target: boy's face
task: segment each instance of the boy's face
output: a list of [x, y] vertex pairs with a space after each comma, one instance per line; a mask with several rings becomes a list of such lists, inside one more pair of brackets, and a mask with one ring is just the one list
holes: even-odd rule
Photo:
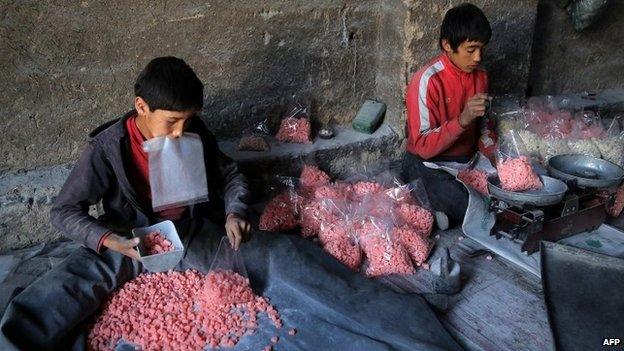
[[469, 73], [473, 72], [479, 65], [483, 56], [485, 48], [485, 44], [478, 41], [463, 41], [458, 47], [456, 51], [453, 51], [449, 42], [443, 38], [442, 43], [444, 50], [448, 55], [452, 62], [463, 71]]
[[163, 136], [167, 136], [171, 138], [178, 138], [182, 136], [192, 117], [198, 113], [198, 110], [178, 111], [171, 111], [158, 109], [151, 112], [145, 100], [139, 97], [135, 97], [135, 108], [137, 112], [137, 126], [146, 139]]

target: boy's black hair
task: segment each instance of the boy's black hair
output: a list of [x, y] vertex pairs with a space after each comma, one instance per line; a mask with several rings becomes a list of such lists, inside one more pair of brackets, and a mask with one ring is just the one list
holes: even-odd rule
[[446, 39], [455, 53], [460, 44], [465, 41], [478, 41], [487, 44], [491, 37], [491, 28], [488, 20], [480, 8], [470, 3], [465, 3], [452, 8], [446, 13], [441, 26], [440, 33], [439, 44], [443, 51], [442, 39]]
[[154, 111], [158, 109], [174, 111], [186, 111], [194, 109], [200, 110], [203, 105], [203, 85], [193, 70], [188, 66], [184, 60], [174, 57], [160, 57], [151, 60], [138, 76], [134, 86], [135, 96], [143, 98], [148, 104], [150, 111]]

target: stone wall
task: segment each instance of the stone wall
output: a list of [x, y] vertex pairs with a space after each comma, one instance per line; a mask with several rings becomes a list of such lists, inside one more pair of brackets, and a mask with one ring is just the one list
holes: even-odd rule
[[581, 32], [576, 32], [566, 11], [558, 7], [555, 0], [539, 0], [537, 23], [535, 30], [528, 94], [533, 95], [555, 95], [567, 93], [576, 93], [584, 91], [597, 91], [605, 89], [624, 89], [624, 26], [622, 22], [624, 18], [624, 1], [613, 0], [608, 2], [607, 8], [603, 16], [595, 23]]

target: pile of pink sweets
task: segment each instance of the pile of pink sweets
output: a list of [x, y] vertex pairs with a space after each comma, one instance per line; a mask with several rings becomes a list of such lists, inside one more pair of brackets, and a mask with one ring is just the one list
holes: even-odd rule
[[[277, 310], [263, 297], [256, 296], [250, 288], [248, 279], [231, 271], [213, 271], [205, 275], [193, 270], [189, 270], [182, 272], [170, 271], [162, 273], [150, 273], [142, 274], [122, 286], [108, 297], [88, 334], [88, 345], [91, 350], [113, 350], [120, 340], [139, 346], [141, 350], [183, 350], [188, 351], [203, 350], [207, 347], [234, 347], [244, 335], [253, 334], [258, 327], [258, 318], [260, 313], [265, 313], [272, 321], [276, 328], [283, 328], [283, 323]], [[292, 328], [287, 334], [294, 335], [296, 331]], [[271, 339], [275, 343], [280, 339], [276, 336]]]
[[273, 232], [286, 231], [300, 227], [302, 236], [308, 238], [317, 236], [324, 249], [334, 257], [353, 270], [359, 270], [362, 266], [368, 276], [379, 276], [391, 274], [411, 274], [426, 261], [431, 249], [429, 238], [433, 225], [433, 217], [431, 212], [419, 206], [406, 186], [388, 188], [379, 183], [362, 181], [351, 184], [343, 182], [332, 182], [327, 174], [316, 167], [306, 165], [303, 169], [296, 189], [290, 189], [278, 195], [267, 204], [260, 219], [260, 229]]
[[469, 186], [473, 188], [483, 195], [489, 196], [489, 192], [487, 182], [488, 173], [482, 170], [472, 169], [466, 169], [458, 172], [457, 178], [464, 183]]
[[312, 143], [310, 138], [311, 132], [311, 127], [310, 122], [308, 118], [303, 118], [287, 117], [282, 120], [280, 127], [276, 135], [276, 139], [281, 142], [286, 143], [296, 143], [307, 144]]
[[147, 256], [152, 255], [173, 251], [174, 250], [174, 246], [172, 242], [159, 232], [152, 232], [147, 234], [142, 238], [143, 244], [147, 251]]
[[543, 185], [538, 177], [533, 170], [530, 160], [525, 156], [521, 156], [517, 158], [508, 158], [497, 163], [497, 170], [501, 185], [504, 190], [518, 192], [518, 191], [533, 190], [537, 190], [542, 189]]

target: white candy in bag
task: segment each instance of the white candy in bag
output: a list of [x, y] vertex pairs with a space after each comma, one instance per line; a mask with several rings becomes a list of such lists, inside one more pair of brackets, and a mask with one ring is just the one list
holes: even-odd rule
[[202, 142], [199, 136], [193, 133], [185, 133], [181, 138], [158, 137], [145, 141], [142, 145], [144, 151], [148, 154], [149, 170], [149, 180], [151, 189], [152, 203], [153, 210], [157, 212], [171, 208], [189, 205], [208, 201], [208, 190]]

